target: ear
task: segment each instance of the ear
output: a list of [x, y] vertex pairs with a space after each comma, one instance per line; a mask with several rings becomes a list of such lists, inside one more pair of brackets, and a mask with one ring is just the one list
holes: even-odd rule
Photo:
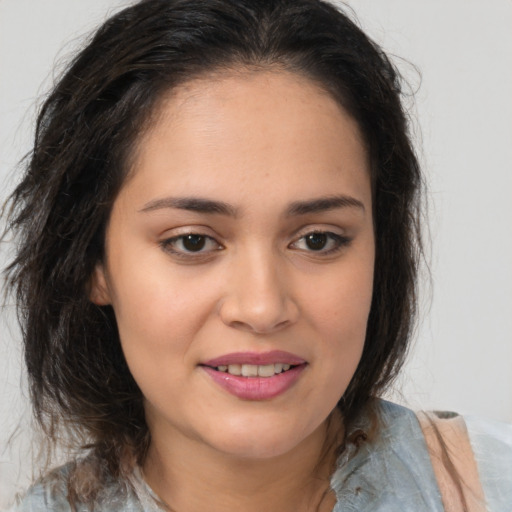
[[98, 263], [95, 268], [91, 277], [90, 281], [90, 285], [89, 298], [91, 302], [97, 305], [102, 306], [111, 304], [111, 299], [104, 268], [103, 264]]

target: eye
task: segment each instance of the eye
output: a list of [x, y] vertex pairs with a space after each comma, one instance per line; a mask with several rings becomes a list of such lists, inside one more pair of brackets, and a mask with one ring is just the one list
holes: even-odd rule
[[188, 233], [163, 240], [160, 244], [165, 251], [178, 255], [183, 256], [198, 254], [206, 254], [223, 248], [216, 240], [209, 236], [195, 233]]
[[322, 255], [334, 253], [350, 243], [351, 239], [333, 232], [313, 231], [304, 235], [296, 241], [291, 244], [290, 247], [304, 251], [321, 253]]

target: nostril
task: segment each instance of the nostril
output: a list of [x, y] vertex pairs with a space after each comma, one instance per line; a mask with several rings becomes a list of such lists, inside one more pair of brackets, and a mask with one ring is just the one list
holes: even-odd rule
[[286, 326], [293, 323], [289, 320], [280, 321], [276, 323], [270, 322], [261, 322], [251, 321], [245, 322], [236, 320], [229, 322], [229, 326], [237, 329], [249, 331], [255, 334], [265, 334], [286, 328]]
[[232, 321], [231, 323], [230, 321], [230, 326], [240, 329], [243, 328], [249, 328], [249, 325], [245, 324], [244, 322], [238, 321]]

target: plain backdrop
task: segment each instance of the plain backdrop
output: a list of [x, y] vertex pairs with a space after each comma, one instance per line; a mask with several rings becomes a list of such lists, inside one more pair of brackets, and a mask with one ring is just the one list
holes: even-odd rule
[[[429, 184], [432, 287], [424, 286], [422, 318], [412, 354], [392, 397], [414, 408], [455, 410], [467, 414], [476, 414], [504, 421], [512, 421], [512, 32], [512, 0], [353, 0], [346, 3], [353, 8], [363, 28], [392, 55], [415, 93], [410, 106], [416, 143]], [[0, 199], [4, 199], [16, 180], [15, 165], [30, 147], [36, 108], [64, 63], [83, 42], [83, 37], [110, 14], [131, 2], [123, 0], [0, 0]], [[26, 485], [31, 469], [26, 391], [21, 370], [19, 339], [11, 305], [2, 310], [0, 326], [0, 508], [15, 488]], [[0, 253], [0, 266], [4, 266], [9, 250], [4, 244]]]

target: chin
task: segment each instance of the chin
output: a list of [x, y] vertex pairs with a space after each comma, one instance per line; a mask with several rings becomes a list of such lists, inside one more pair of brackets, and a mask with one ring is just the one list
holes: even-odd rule
[[216, 441], [210, 444], [218, 450], [232, 457], [243, 459], [271, 459], [288, 453], [309, 438], [318, 428], [305, 428], [298, 425], [296, 421], [290, 419], [278, 425], [260, 419], [252, 421], [246, 426], [237, 422], [236, 428], [226, 427]]

